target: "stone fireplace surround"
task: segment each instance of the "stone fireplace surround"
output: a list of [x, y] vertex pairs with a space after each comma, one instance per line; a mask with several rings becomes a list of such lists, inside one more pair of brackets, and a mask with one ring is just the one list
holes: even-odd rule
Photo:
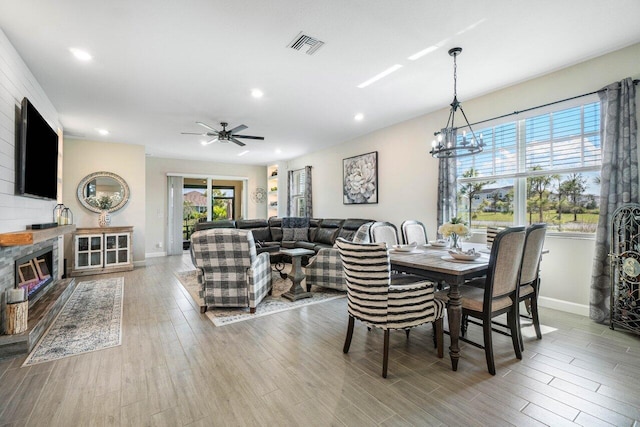
[[30, 301], [29, 308], [28, 328], [26, 332], [14, 335], [2, 335], [4, 329], [0, 327], [0, 359], [22, 354], [27, 354], [35, 345], [55, 318], [75, 288], [75, 280], [71, 279], [56, 280], [59, 276], [59, 253], [58, 236], [32, 244], [11, 246], [0, 246], [0, 307], [4, 313], [5, 299], [5, 291], [16, 287], [16, 274], [15, 269], [16, 261], [31, 254], [52, 247], [52, 255], [51, 276], [55, 279], [39, 294], [37, 299]]

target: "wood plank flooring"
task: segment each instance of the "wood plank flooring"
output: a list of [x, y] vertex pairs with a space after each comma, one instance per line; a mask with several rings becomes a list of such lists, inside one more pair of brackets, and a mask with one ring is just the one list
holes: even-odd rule
[[[640, 426], [640, 337], [598, 325], [585, 318], [542, 308], [543, 340], [536, 340], [532, 327], [525, 327], [525, 349], [522, 362], [515, 359], [510, 339], [494, 333], [497, 376], [487, 374], [483, 350], [464, 344], [458, 372], [451, 372], [449, 358], [438, 359], [432, 344], [431, 325], [414, 329], [407, 340], [403, 332], [392, 332], [388, 379], [381, 378], [383, 334], [357, 322], [350, 353], [344, 356], [342, 349], [347, 323], [345, 298], [216, 328], [198, 309], [172, 273], [193, 269], [188, 255], [148, 259], [147, 267], [112, 275], [125, 277], [123, 342], [121, 346], [21, 369], [25, 356], [0, 361], [0, 426], [181, 426], [396, 426], [425, 425], [480, 426], [599, 425]], [[470, 324], [469, 337], [481, 341], [481, 329]]]

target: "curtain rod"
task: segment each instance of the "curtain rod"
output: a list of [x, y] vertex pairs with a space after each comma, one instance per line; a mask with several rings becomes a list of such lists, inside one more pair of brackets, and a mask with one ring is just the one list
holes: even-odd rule
[[[511, 116], [516, 115], [537, 109], [546, 107], [564, 102], [569, 101], [583, 97], [589, 96], [600, 92], [606, 90], [606, 88], [590, 92], [556, 101], [529, 108], [522, 110], [516, 111], [484, 120], [469, 124], [469, 127], [491, 121]], [[640, 82], [639, 78], [633, 80], [634, 85], [638, 85]]]

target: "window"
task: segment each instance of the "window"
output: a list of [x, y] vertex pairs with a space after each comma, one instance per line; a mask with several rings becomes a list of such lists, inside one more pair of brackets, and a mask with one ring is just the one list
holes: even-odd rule
[[291, 193], [291, 205], [292, 209], [291, 216], [299, 216], [301, 217], [306, 216], [305, 187], [306, 179], [305, 168], [297, 170], [294, 170], [293, 173]]
[[458, 213], [475, 229], [484, 228], [489, 225], [500, 226], [546, 222], [550, 231], [595, 233], [599, 209], [601, 152], [600, 133], [600, 104], [590, 99], [588, 103], [543, 113], [518, 120], [474, 130], [475, 134], [481, 134], [486, 145], [484, 151], [474, 156], [457, 158], [458, 188]]
[[235, 192], [235, 188], [231, 186], [213, 186], [212, 195], [213, 219], [218, 220], [234, 219]]

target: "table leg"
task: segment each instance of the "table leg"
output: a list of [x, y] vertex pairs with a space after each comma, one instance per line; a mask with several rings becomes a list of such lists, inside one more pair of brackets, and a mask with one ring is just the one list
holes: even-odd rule
[[305, 278], [305, 274], [302, 272], [301, 263], [301, 256], [292, 256], [292, 268], [291, 272], [289, 276], [293, 283], [289, 291], [283, 294], [283, 298], [284, 297], [292, 301], [304, 298], [308, 298], [312, 296], [310, 292], [306, 292], [301, 285], [302, 280]]
[[459, 340], [462, 314], [462, 310], [458, 283], [450, 284], [450, 289], [448, 294], [449, 300], [447, 307], [449, 326], [451, 344], [449, 348], [450, 352], [449, 351], [453, 371], [457, 371], [458, 361], [460, 357]]

